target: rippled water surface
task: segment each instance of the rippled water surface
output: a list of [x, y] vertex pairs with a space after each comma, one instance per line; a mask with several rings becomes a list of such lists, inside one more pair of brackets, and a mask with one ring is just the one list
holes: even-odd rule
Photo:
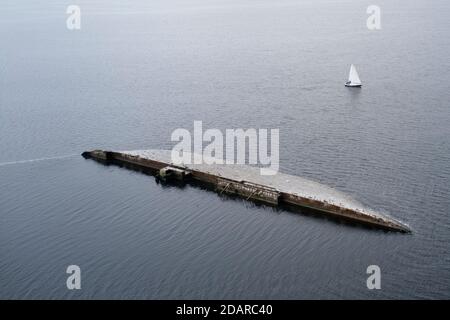
[[[82, 28], [78, 31], [66, 30], [66, 3], [40, 0], [0, 3], [0, 298], [424, 298], [450, 298], [450, 59], [450, 3], [446, 1], [377, 1], [382, 11], [382, 30], [369, 31], [366, 26], [368, 3], [355, 0], [341, 1], [244, 1], [77, 1], [82, 10]], [[182, 188], [161, 186], [150, 176], [82, 159], [80, 152], [96, 148], [124, 150], [154, 148], [171, 149], [170, 135], [175, 128], [193, 129], [193, 120], [202, 120], [204, 128], [280, 128], [280, 170], [320, 182], [346, 193], [371, 208], [409, 223], [414, 233], [407, 235], [366, 229], [308, 215], [296, 214], [227, 198], [189, 186]], [[65, 269], [70, 263], [82, 267], [82, 290], [67, 291]], [[366, 267], [372, 264], [381, 266], [382, 290], [367, 290]], [[350, 63], [356, 64], [364, 88], [354, 91], [344, 87]]]

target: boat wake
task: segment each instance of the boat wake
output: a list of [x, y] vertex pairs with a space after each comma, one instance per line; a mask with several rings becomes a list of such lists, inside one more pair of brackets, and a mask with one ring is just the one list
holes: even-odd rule
[[56, 160], [68, 158], [77, 156], [77, 154], [73, 154], [69, 155], [59, 156], [52, 157], [38, 158], [36, 159], [22, 160], [7, 162], [0, 163], [0, 167], [14, 165], [30, 163], [43, 161]]

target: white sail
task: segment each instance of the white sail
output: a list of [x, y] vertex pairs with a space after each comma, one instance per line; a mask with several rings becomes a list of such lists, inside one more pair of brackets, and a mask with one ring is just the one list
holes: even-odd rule
[[349, 81], [351, 85], [361, 85], [361, 81], [357, 72], [356, 69], [353, 64], [352, 64], [350, 68], [349, 77]]

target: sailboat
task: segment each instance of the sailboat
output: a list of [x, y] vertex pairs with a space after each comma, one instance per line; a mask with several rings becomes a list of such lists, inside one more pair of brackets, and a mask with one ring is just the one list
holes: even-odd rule
[[349, 74], [349, 78], [348, 80], [345, 84], [346, 87], [361, 87], [362, 85], [361, 81], [354, 65], [352, 63], [351, 65]]

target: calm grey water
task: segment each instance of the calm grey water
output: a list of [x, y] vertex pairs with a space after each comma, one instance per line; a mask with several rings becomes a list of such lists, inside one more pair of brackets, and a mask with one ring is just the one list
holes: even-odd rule
[[[72, 1], [2, 1], [0, 12], [0, 298], [290, 298], [450, 298], [450, 36], [450, 2], [446, 0], [386, 1], [271, 1], [267, 0], [217, 1], [75, 1], [82, 8], [81, 31], [66, 30], [66, 8]], [[172, 147], [170, 132], [179, 127], [192, 130], [194, 120], [203, 120], [204, 128], [280, 128], [281, 171], [322, 182], [349, 194], [366, 205], [410, 224], [414, 233], [407, 235], [365, 229], [314, 217], [256, 206], [239, 200], [225, 199], [195, 188], [161, 187], [151, 177], [112, 166], [108, 167], [80, 158], [81, 151], [99, 148], [123, 150]], [[67, 291], [65, 269], [70, 263], [82, 267], [82, 290]], [[366, 28], [367, 6], [373, 4], [381, 6], [382, 30], [371, 31]], [[382, 290], [366, 289], [366, 267], [372, 264], [381, 266]], [[364, 85], [360, 91], [343, 87], [351, 63], [356, 65]], [[66, 158], [10, 164], [11, 162], [61, 156]]]

